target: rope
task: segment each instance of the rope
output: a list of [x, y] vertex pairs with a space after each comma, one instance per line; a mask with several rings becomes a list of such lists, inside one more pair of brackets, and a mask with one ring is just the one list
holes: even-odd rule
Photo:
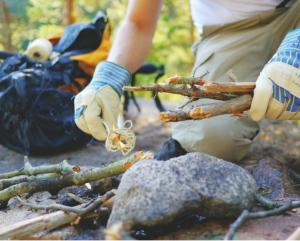
[[112, 131], [107, 124], [103, 120], [103, 123], [107, 131], [107, 138], [105, 144], [107, 151], [111, 152], [115, 152], [120, 151], [123, 155], [127, 155], [128, 154], [134, 149], [136, 142], [136, 137], [132, 129], [133, 125], [132, 121], [127, 119], [119, 129], [114, 127], [113, 127]]

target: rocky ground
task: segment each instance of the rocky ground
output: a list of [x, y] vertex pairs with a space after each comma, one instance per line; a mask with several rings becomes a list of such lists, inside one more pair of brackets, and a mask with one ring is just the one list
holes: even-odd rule
[[[300, 163], [300, 126], [292, 122], [274, 122], [266, 121], [261, 123], [261, 133], [252, 148], [249, 154], [241, 164], [250, 172], [256, 181], [259, 190], [274, 200], [279, 200], [295, 198], [299, 198], [300, 182]], [[139, 238], [174, 239], [220, 239], [227, 231], [232, 219], [210, 220], [195, 215], [165, 226], [146, 231], [140, 230], [136, 233]], [[158, 112], [152, 102], [139, 100], [142, 105], [142, 112], [139, 116], [134, 109], [131, 111], [137, 137], [137, 143], [136, 150], [148, 150], [156, 152], [164, 141], [169, 137], [170, 130], [168, 125], [162, 124], [157, 120]], [[239, 230], [237, 238], [242, 239], [286, 239], [300, 224], [300, 209], [283, 215], [256, 220], [251, 220], [244, 224]], [[79, 150], [54, 156], [30, 157], [32, 165], [56, 163], [66, 159], [72, 164], [91, 166], [101, 166], [122, 158], [121, 154], [113, 153], [107, 153], [102, 143], [95, 142]], [[50, 239], [64, 238], [69, 239], [103, 239], [103, 226], [86, 226], [82, 224], [78, 226], [71, 226], [45, 234], [41, 233], [34, 237], [46, 237]], [[33, 211], [28, 208], [21, 207], [13, 198], [8, 208], [0, 212], [0, 228], [24, 219], [28, 219], [46, 212], [44, 211]], [[23, 164], [23, 156], [0, 146], [0, 173], [20, 168]], [[43, 201], [55, 201], [48, 192], [36, 193], [31, 199]]]

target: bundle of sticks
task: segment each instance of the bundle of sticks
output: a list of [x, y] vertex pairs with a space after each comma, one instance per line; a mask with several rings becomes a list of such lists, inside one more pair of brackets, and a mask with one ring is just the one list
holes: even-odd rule
[[207, 105], [201, 104], [185, 105], [180, 107], [176, 110], [168, 111], [160, 113], [160, 120], [164, 122], [173, 122], [194, 119], [202, 119], [225, 114], [230, 114], [239, 115], [250, 108], [251, 105], [253, 92], [256, 84], [252, 82], [213, 82], [205, 81], [201, 78], [193, 77], [184, 77], [174, 76], [167, 79], [166, 84], [157, 84], [145, 86], [125, 86], [124, 90], [129, 92], [142, 91], [164, 92], [166, 93], [177, 94], [189, 97], [190, 99], [188, 103], [195, 100], [203, 98], [222, 100], [222, 101]]

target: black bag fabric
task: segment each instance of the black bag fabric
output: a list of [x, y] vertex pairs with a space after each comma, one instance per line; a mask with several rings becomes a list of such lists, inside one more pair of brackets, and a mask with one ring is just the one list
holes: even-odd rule
[[[49, 70], [47, 66], [39, 65], [38, 67], [28, 68], [23, 70], [15, 71], [10, 74], [5, 76], [0, 79], [0, 143], [5, 146], [13, 150], [26, 154], [51, 154], [76, 148], [87, 143], [92, 138], [79, 130], [76, 126], [73, 119], [73, 108], [72, 93], [58, 90], [54, 82], [59, 81], [51, 75], [54, 71]], [[59, 78], [59, 73], [53, 74]]]
[[60, 89], [61, 85], [72, 83], [74, 78], [84, 78], [89, 81], [91, 77], [78, 67], [78, 62], [69, 59], [70, 56], [87, 52], [97, 48], [101, 42], [102, 34], [107, 21], [105, 18], [100, 18], [90, 24], [76, 24], [66, 28], [63, 35], [58, 43], [53, 48], [62, 55], [54, 62], [33, 62], [24, 55], [18, 54], [6, 58], [0, 66], [0, 144], [18, 152], [30, 155], [52, 154], [74, 149], [83, 146], [93, 138], [79, 130], [75, 124], [73, 117], [74, 108], [73, 103], [74, 94]]

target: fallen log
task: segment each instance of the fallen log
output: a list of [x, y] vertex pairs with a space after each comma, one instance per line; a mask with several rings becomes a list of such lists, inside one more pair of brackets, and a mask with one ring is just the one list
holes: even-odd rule
[[[84, 170], [80, 170], [77, 167], [77, 172], [68, 173], [64, 174], [52, 173], [41, 174], [34, 176], [30, 176], [26, 177], [26, 180], [22, 179], [18, 179], [19, 183], [17, 182], [11, 182], [12, 185], [7, 187], [0, 191], [0, 205], [1, 207], [6, 205], [7, 201], [11, 198], [21, 194], [30, 192], [32, 193], [42, 191], [49, 191], [51, 192], [56, 191], [68, 186], [77, 185], [82, 185], [86, 183], [102, 179], [108, 177], [116, 176], [124, 172], [129, 168], [135, 163], [143, 159], [147, 159], [152, 157], [152, 154], [148, 153], [140, 152], [136, 152], [136, 153], [127, 157], [122, 160], [113, 163], [105, 167], [101, 168], [89, 168]], [[8, 180], [4, 179], [7, 185]]]
[[190, 108], [185, 108], [173, 111], [161, 112], [160, 115], [160, 120], [164, 122], [175, 122], [187, 120], [192, 119], [202, 119], [220, 115], [227, 114], [240, 114], [244, 111], [248, 110], [250, 108], [252, 99], [251, 95], [242, 95], [244, 96], [237, 97], [233, 99], [222, 102], [217, 103], [208, 105], [197, 106], [193, 106]]

